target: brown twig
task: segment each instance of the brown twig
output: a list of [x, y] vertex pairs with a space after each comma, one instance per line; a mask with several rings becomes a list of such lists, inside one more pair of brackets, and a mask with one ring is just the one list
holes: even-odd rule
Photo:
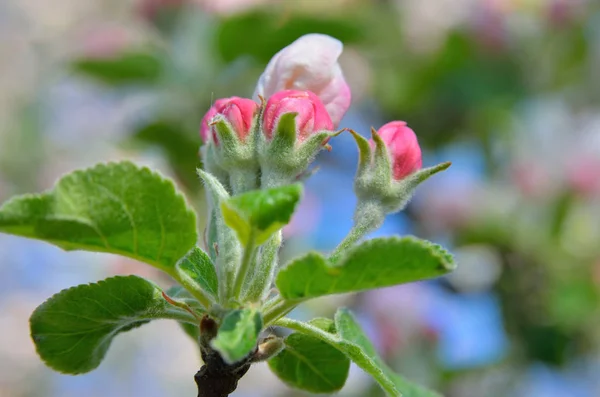
[[250, 367], [255, 352], [249, 355], [246, 359], [234, 364], [228, 364], [224, 362], [219, 353], [210, 347], [210, 341], [216, 334], [218, 328], [216, 322], [207, 316], [204, 316], [200, 323], [201, 336], [200, 340], [201, 354], [204, 364], [196, 374], [194, 378], [198, 388], [198, 397], [228, 397], [237, 387], [238, 381], [244, 376]]

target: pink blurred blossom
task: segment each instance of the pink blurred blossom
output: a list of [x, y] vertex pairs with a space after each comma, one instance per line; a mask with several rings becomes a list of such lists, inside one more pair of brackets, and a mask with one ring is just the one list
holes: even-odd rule
[[269, 0], [196, 0], [205, 11], [219, 15], [228, 16], [248, 11], [251, 9], [261, 5], [264, 5], [270, 2]]
[[508, 32], [506, 19], [509, 12], [508, 5], [503, 1], [485, 1], [478, 7], [476, 12], [472, 21], [473, 28], [475, 32], [475, 37], [485, 49], [494, 50], [501, 50], [505, 49], [508, 43], [509, 36]]
[[95, 28], [84, 35], [82, 46], [82, 51], [85, 56], [92, 58], [109, 58], [116, 55], [128, 46], [131, 42], [131, 37], [128, 31], [122, 27], [114, 26], [103, 26], [105, 27]]
[[162, 12], [168, 9], [172, 9], [180, 7], [186, 4], [189, 4], [197, 2], [197, 0], [141, 0], [137, 5], [137, 10], [140, 16], [145, 19], [149, 20], [153, 20]]
[[518, 161], [511, 164], [509, 172], [511, 180], [523, 195], [530, 198], [538, 198], [547, 195], [552, 189], [552, 183], [548, 171], [540, 164], [533, 161]]
[[591, 155], [582, 155], [573, 158], [567, 166], [566, 176], [569, 187], [582, 196], [593, 196], [600, 193], [600, 157], [596, 157]]

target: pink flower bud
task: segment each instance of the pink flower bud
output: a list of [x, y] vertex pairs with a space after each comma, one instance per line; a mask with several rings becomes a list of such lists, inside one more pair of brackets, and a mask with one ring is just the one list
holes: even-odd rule
[[332, 121], [325, 107], [317, 95], [310, 91], [283, 90], [270, 97], [267, 103], [264, 113], [264, 117], [263, 128], [268, 139], [272, 139], [280, 117], [284, 114], [289, 113], [297, 113], [296, 120], [296, 131], [298, 140], [302, 141], [315, 132], [326, 130], [331, 131], [334, 129]]
[[567, 165], [567, 183], [574, 191], [584, 197], [592, 197], [599, 193], [600, 193], [600, 157], [586, 153], [579, 153], [576, 157], [572, 158]]
[[350, 89], [344, 78], [338, 59], [342, 52], [343, 44], [338, 40], [324, 34], [310, 34], [301, 37], [274, 55], [268, 64], [257, 85], [254, 95], [255, 100], [259, 95], [267, 99], [273, 95], [283, 90], [309, 90], [316, 94], [320, 99], [329, 113], [334, 126], [337, 126], [350, 105], [351, 97]]
[[131, 34], [124, 28], [117, 26], [102, 26], [104, 27], [95, 28], [83, 37], [82, 49], [85, 56], [95, 59], [103, 59], [110, 58], [117, 55], [124, 50], [131, 44]]
[[[250, 131], [254, 116], [259, 106], [251, 99], [236, 97], [217, 99], [214, 104], [202, 119], [200, 134], [203, 142], [207, 143], [210, 138], [209, 133], [212, 129], [210, 124], [215, 116], [219, 114], [225, 118], [243, 143]], [[214, 130], [212, 134], [214, 143], [218, 145], [218, 140]]]
[[[393, 121], [382, 126], [378, 131], [378, 133], [385, 144], [391, 159], [394, 179], [400, 180], [420, 169], [422, 165], [422, 160], [421, 151], [415, 133], [407, 125], [405, 121]], [[370, 144], [374, 145], [372, 139]]]

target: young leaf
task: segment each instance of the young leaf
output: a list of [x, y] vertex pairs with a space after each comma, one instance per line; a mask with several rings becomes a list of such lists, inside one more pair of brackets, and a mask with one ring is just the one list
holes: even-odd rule
[[168, 272], [172, 272], [174, 264], [196, 244], [197, 238], [195, 214], [175, 188], [172, 182], [144, 167], [139, 167], [129, 162], [121, 162], [97, 165], [88, 169], [73, 172], [61, 178], [52, 190], [36, 195], [26, 195], [15, 197], [0, 207], [0, 232], [43, 240], [67, 250], [84, 250], [120, 254], [148, 263]]
[[230, 364], [240, 361], [250, 354], [256, 346], [258, 337], [262, 329], [263, 323], [261, 315], [256, 309], [246, 308], [232, 311], [226, 315], [218, 331], [217, 337], [211, 343], [213, 348], [219, 352], [224, 360]]
[[454, 269], [455, 265], [450, 254], [435, 244], [412, 237], [394, 238], [379, 238], [364, 242], [352, 250], [335, 265], [330, 265], [324, 257], [317, 253], [310, 253], [291, 262], [278, 273], [276, 284], [282, 296], [287, 300], [306, 299], [331, 294], [336, 294], [390, 286], [440, 276]]
[[345, 352], [356, 364], [366, 372], [373, 376], [383, 389], [392, 396], [413, 397], [442, 397], [435, 392], [428, 390], [405, 379], [391, 370], [379, 356], [374, 347], [362, 330], [352, 314], [348, 309], [339, 309], [335, 316], [335, 326], [338, 334], [342, 342], [338, 344], [341, 350]]
[[207, 254], [198, 247], [195, 247], [176, 264], [176, 272], [180, 281], [193, 293], [197, 294], [209, 302], [202, 302], [208, 306], [208, 303], [216, 301], [218, 294], [218, 281], [216, 271], [214, 266]]
[[[283, 381], [293, 387], [316, 393], [332, 393], [341, 389], [344, 385], [349, 372], [350, 360], [336, 348], [318, 338], [300, 333], [294, 333], [285, 338], [285, 349], [268, 362], [270, 369]], [[334, 332], [333, 321], [326, 319], [316, 319], [309, 323], [327, 332]]]
[[295, 184], [263, 190], [257, 190], [234, 196], [220, 205], [226, 224], [231, 228], [235, 230], [241, 243], [246, 246], [253, 231], [255, 234], [256, 244], [262, 244], [274, 233], [287, 224], [290, 220], [296, 206], [302, 195], [302, 184]]
[[31, 335], [39, 355], [48, 366], [60, 372], [74, 374], [89, 372], [100, 364], [116, 334], [135, 328], [153, 319], [164, 318], [193, 323], [197, 322], [191, 314], [170, 304], [163, 298], [161, 289], [151, 282], [136, 276], [117, 276], [93, 284], [81, 285], [64, 290], [51, 297], [34, 311], [30, 319]]

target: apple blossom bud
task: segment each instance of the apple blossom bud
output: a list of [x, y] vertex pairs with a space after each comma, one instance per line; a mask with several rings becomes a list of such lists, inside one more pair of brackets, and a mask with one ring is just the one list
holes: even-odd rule
[[568, 162], [566, 175], [568, 186], [576, 193], [584, 197], [593, 197], [600, 193], [600, 157], [594, 154], [584, 153], [580, 152]]
[[[244, 142], [249, 133], [252, 126], [254, 116], [257, 112], [258, 106], [255, 102], [250, 99], [237, 97], [218, 99], [206, 114], [202, 120], [200, 134], [202, 139], [205, 144], [210, 140], [211, 135], [214, 143], [218, 145], [218, 141], [217, 134], [211, 126], [211, 123], [215, 116], [220, 115], [226, 120], [241, 142]], [[212, 134], [208, 133], [212, 131]]]
[[[439, 164], [432, 167], [421, 169], [422, 163], [421, 152], [415, 133], [402, 121], [395, 121], [382, 126], [378, 131], [372, 129], [372, 137], [370, 141], [354, 131], [350, 130], [357, 144], [359, 151], [359, 163], [354, 184], [354, 189], [359, 202], [355, 215], [355, 227], [362, 231], [362, 235], [381, 226], [386, 214], [394, 213], [403, 209], [410, 199], [414, 191], [418, 185], [433, 175], [450, 167], [449, 162]], [[337, 249], [334, 258], [338, 258], [342, 251]]]
[[326, 108], [335, 128], [337, 126], [350, 105], [351, 97], [350, 89], [344, 78], [338, 59], [342, 52], [343, 45], [339, 40], [323, 34], [309, 34], [301, 37], [277, 53], [270, 61], [260, 78], [254, 94], [255, 99], [261, 96], [267, 99], [283, 90], [310, 90], [318, 96]]
[[[408, 127], [406, 122], [402, 121], [393, 121], [382, 126], [378, 131], [378, 133], [387, 148], [390, 158], [392, 164], [393, 176], [395, 180], [401, 180], [419, 170], [422, 166], [422, 160], [421, 151], [415, 133]], [[375, 144], [371, 139], [370, 143], [373, 148]]]
[[263, 118], [263, 129], [267, 139], [272, 139], [275, 134], [281, 116], [288, 113], [298, 113], [295, 119], [296, 123], [296, 136], [299, 141], [303, 141], [315, 132], [324, 131], [332, 131], [334, 127], [330, 117], [325, 107], [317, 95], [310, 91], [283, 90], [270, 97], [266, 105]]

